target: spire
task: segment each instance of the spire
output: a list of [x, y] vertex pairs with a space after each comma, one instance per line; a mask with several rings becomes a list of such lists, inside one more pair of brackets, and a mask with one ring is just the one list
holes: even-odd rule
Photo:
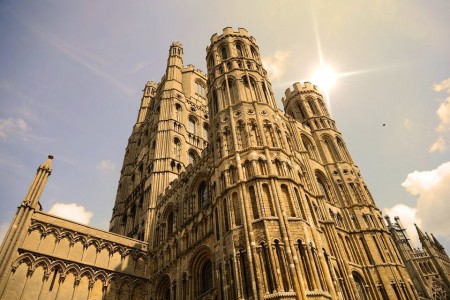
[[38, 168], [35, 176], [23, 201], [22, 200], [22, 205], [26, 206], [30, 206], [32, 208], [41, 210], [41, 207], [39, 201], [46, 183], [52, 171], [52, 159], [55, 158], [51, 155], [49, 155], [47, 160], [43, 163]]
[[423, 243], [427, 237], [421, 230], [415, 222], [414, 225], [418, 234], [419, 238], [419, 240], [421, 241], [422, 245]]
[[181, 88], [183, 61], [182, 57], [183, 55], [183, 45], [179, 42], [173, 42], [169, 50], [169, 57], [167, 62], [166, 77], [166, 81], [174, 81], [179, 84], [178, 88], [182, 89]]
[[432, 233], [431, 234], [434, 244], [437, 246], [438, 249], [443, 251], [444, 249], [444, 248]]

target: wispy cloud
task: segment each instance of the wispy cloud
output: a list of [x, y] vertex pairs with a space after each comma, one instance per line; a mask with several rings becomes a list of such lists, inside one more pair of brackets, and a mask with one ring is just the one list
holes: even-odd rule
[[114, 163], [109, 160], [104, 160], [99, 163], [98, 162], [97, 167], [96, 165], [97, 170], [104, 171], [112, 171], [116, 168], [115, 167]]
[[447, 146], [446, 142], [443, 137], [438, 137], [438, 138], [434, 144], [430, 147], [429, 152], [444, 152], [446, 149], [447, 151]]
[[438, 83], [432, 85], [432, 89], [436, 92], [440, 92], [444, 90], [447, 90], [448, 93], [450, 93], [450, 78], [448, 78]]
[[265, 70], [266, 69], [271, 80], [279, 80], [284, 74], [285, 73], [286, 61], [290, 54], [288, 51], [284, 51], [278, 50], [272, 56], [264, 57], [262, 59]]
[[[443, 152], [448, 149], [446, 139], [449, 138], [450, 128], [450, 97], [448, 97], [442, 102], [441, 102], [436, 112], [437, 116], [438, 116], [439, 122], [438, 126], [436, 127], [436, 131], [440, 133], [436, 141], [430, 148], [429, 152], [437, 152], [435, 151]], [[450, 77], [438, 83], [432, 85], [432, 89], [436, 92], [440, 92], [445, 91], [450, 95]]]
[[27, 21], [16, 15], [18, 19], [22, 21], [36, 36], [62, 52], [72, 59], [85, 67], [98, 76], [112, 83], [120, 88], [124, 92], [130, 95], [134, 95], [134, 90], [128, 86], [120, 82], [99, 66], [100, 65], [105, 66], [109, 63], [99, 56], [92, 53], [83, 48], [77, 47], [60, 38], [59, 38], [40, 27], [35, 24], [31, 24]]
[[61, 203], [57, 202], [49, 209], [48, 213], [70, 220], [83, 224], [88, 225], [90, 221], [93, 216], [93, 213], [87, 210], [84, 206], [74, 203]]
[[26, 122], [21, 118], [17, 118], [9, 117], [5, 119], [0, 118], [0, 139], [2, 140], [6, 140], [12, 135], [24, 136], [24, 134], [30, 130], [30, 128]]
[[131, 73], [133, 74], [136, 73], [142, 69], [143, 69], [151, 64], [151, 62], [149, 61], [146, 61], [142, 62], [136, 65], [133, 69]]

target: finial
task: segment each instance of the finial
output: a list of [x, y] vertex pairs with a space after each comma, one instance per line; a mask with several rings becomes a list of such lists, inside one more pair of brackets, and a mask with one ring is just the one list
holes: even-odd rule
[[54, 160], [54, 156], [52, 155], [48, 155], [48, 158], [52, 160], [53, 158]]

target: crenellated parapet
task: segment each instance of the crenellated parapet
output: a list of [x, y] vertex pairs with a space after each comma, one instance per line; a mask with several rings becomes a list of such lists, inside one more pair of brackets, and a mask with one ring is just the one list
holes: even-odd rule
[[[250, 36], [247, 30], [243, 28], [238, 28], [238, 30], [234, 31], [232, 27], [227, 27], [223, 29], [223, 33], [219, 35], [216, 33], [211, 36], [210, 40], [211, 44], [218, 42], [224, 38], [228, 36], [237, 37], [243, 37], [247, 38], [254, 43], [256, 43], [256, 39], [252, 36]], [[209, 45], [206, 49], [207, 53], [211, 47]]]

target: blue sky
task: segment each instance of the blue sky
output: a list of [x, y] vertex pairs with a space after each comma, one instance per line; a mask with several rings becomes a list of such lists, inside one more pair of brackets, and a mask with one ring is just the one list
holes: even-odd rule
[[320, 48], [323, 60], [340, 74], [354, 74], [340, 78], [328, 93], [332, 115], [381, 210], [401, 217], [405, 225], [420, 224], [425, 231], [432, 232], [450, 249], [450, 161], [448, 146], [450, 142], [450, 4], [446, 1], [349, 1], [166, 1], [38, 1], [1, 1], [0, 7], [0, 233], [6, 229], [29, 185], [37, 167], [50, 154], [54, 154], [53, 171], [41, 201], [45, 211], [63, 207], [73, 215], [85, 216], [90, 225], [106, 229], [109, 223], [125, 147], [138, 111], [142, 89], [148, 80], [159, 81], [164, 72], [169, 46], [174, 40], [184, 44], [184, 65], [191, 64], [206, 71], [204, 59], [210, 36], [228, 26], [245, 28], [256, 38], [270, 74], [273, 87], [279, 104], [285, 89], [295, 82], [310, 78], [320, 63]]

